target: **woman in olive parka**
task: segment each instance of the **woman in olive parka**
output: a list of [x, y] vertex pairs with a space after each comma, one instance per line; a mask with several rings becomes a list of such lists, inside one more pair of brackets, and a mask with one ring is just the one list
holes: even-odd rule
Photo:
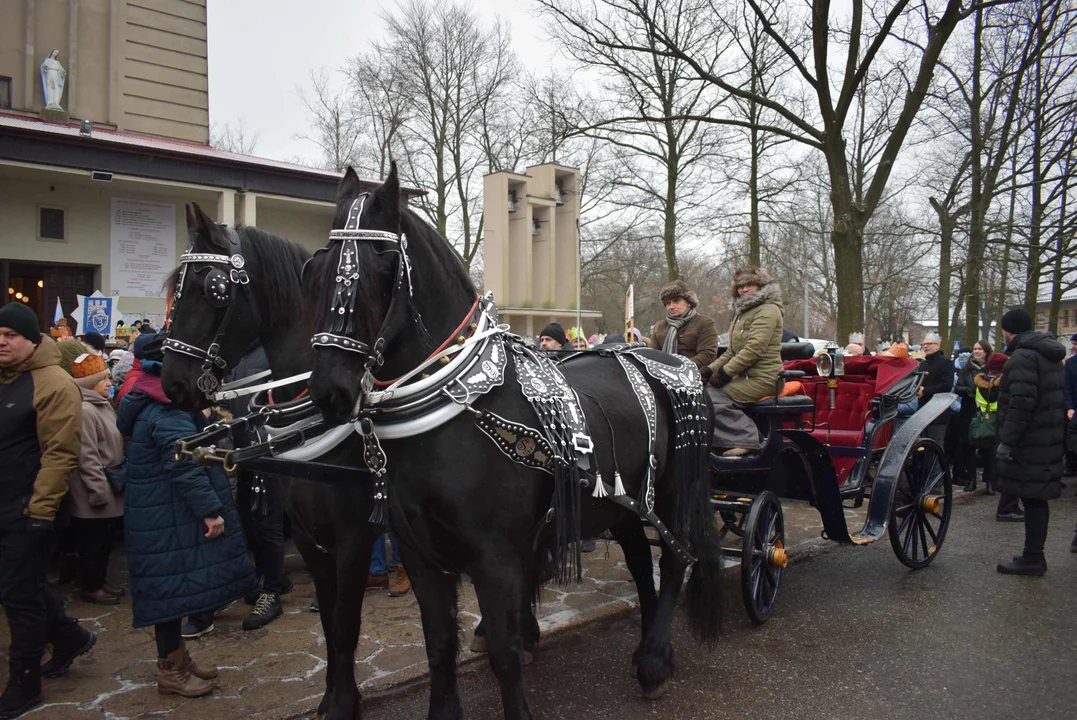
[[734, 316], [729, 334], [729, 348], [708, 366], [709, 372], [704, 371], [708, 393], [714, 406], [714, 446], [726, 449], [722, 456], [736, 457], [761, 448], [761, 439], [757, 426], [742, 408], [780, 391], [779, 374], [782, 369], [781, 350], [784, 310], [779, 287], [768, 272], [756, 266], [747, 266], [736, 270], [733, 281], [733, 304]]

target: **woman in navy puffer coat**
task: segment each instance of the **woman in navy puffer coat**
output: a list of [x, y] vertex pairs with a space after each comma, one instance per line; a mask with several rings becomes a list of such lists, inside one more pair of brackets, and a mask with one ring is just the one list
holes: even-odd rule
[[120, 405], [117, 423], [122, 434], [131, 438], [127, 452], [127, 484], [125, 490], [125, 541], [129, 563], [135, 628], [154, 625], [158, 648], [158, 690], [189, 696], [204, 695], [213, 689], [216, 669], [195, 666], [184, 648], [179, 631], [184, 616], [209, 612], [258, 587], [245, 546], [241, 526], [224, 473], [215, 468], [207, 469], [188, 460], [175, 460], [175, 441], [199, 432], [201, 417], [172, 406], [162, 389], [160, 378], [160, 338], [152, 338], [136, 347], [144, 373]]

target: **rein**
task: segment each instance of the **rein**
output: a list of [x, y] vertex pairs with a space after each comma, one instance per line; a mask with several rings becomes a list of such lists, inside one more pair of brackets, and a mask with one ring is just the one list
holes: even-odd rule
[[189, 249], [180, 256], [181, 268], [167, 322], [170, 333], [176, 308], [181, 297], [189, 265], [194, 265], [196, 274], [203, 268], [197, 266], [224, 266], [227, 272], [217, 267], [212, 267], [203, 284], [206, 299], [216, 308], [227, 307], [226, 312], [209, 346], [205, 349], [167, 336], [162, 349], [185, 355], [203, 361], [201, 375], [197, 381], [197, 387], [210, 399], [222, 386], [215, 372], [215, 368], [222, 372], [229, 367], [230, 362], [220, 355], [220, 344], [233, 317], [237, 294], [241, 288], [255, 314], [255, 323], [260, 325], [260, 317], [249, 286], [249, 277], [244, 268], [246, 264], [240, 241], [233, 228], [221, 225], [222, 230], [229, 243], [232, 254], [196, 253]]

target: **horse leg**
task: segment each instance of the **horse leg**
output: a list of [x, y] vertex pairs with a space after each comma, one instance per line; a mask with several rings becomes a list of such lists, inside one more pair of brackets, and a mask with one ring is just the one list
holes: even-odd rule
[[653, 621], [644, 636], [637, 674], [645, 698], [653, 700], [663, 696], [667, 688], [667, 683], [673, 671], [673, 654], [671, 640], [671, 626], [677, 598], [682, 584], [687, 564], [677, 558], [676, 554], [664, 547], [660, 561], [660, 586], [659, 597]]
[[460, 720], [463, 716], [457, 685], [457, 657], [459, 649], [459, 639], [457, 619], [457, 593], [459, 577], [443, 572], [429, 563], [421, 554], [402, 542], [400, 548], [420, 609], [430, 676], [430, 697], [428, 713], [428, 720]]
[[335, 675], [336, 662], [334, 636], [332, 621], [336, 598], [336, 566], [332, 556], [320, 549], [314, 542], [297, 524], [293, 524], [293, 536], [297, 546], [314, 580], [316, 595], [319, 605], [319, 613], [326, 645], [326, 689], [317, 711], [317, 718], [322, 719], [328, 711]]
[[[359, 636], [366, 580], [374, 534], [366, 523], [361, 523], [361, 527], [349, 529], [347, 536], [338, 538], [336, 561], [336, 592], [333, 598], [332, 629], [334, 638], [331, 653], [335, 659], [332, 667], [333, 679], [327, 681], [331, 688], [329, 692], [330, 700], [327, 710], [327, 720], [355, 720], [361, 717], [361, 697], [355, 682], [354, 671], [354, 658]], [[321, 594], [319, 587], [319, 603]]]
[[[523, 665], [526, 666], [532, 663], [541, 638], [540, 627], [534, 611], [533, 599], [538, 589], [548, 578], [549, 572], [547, 567], [549, 563], [547, 550], [543, 549], [534, 558], [538, 564], [531, 573], [533, 585], [521, 596], [522, 640], [523, 653], [522, 657]], [[480, 618], [480, 623], [476, 626], [470, 646], [471, 651], [477, 653], [487, 653], [487, 646], [485, 620]]]
[[632, 660], [632, 676], [636, 678], [640, 657], [643, 651], [643, 640], [647, 637], [657, 612], [658, 596], [654, 585], [653, 562], [650, 545], [639, 519], [633, 516], [610, 528], [611, 533], [622, 548], [626, 564], [636, 584], [641, 611], [641, 641], [633, 653]]
[[472, 574], [482, 614], [485, 621], [490, 665], [500, 684], [505, 720], [529, 720], [532, 716], [523, 691], [522, 672], [521, 599], [525, 597], [528, 586], [524, 565], [510, 560], [496, 564], [486, 563]]

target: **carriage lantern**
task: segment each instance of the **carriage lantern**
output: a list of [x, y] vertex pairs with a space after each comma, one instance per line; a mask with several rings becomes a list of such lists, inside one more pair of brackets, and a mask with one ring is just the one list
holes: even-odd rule
[[830, 345], [816, 357], [817, 376], [826, 378], [829, 391], [830, 408], [834, 409], [836, 401], [836, 388], [838, 384], [838, 378], [844, 376], [845, 372], [844, 363], [844, 357], [836, 346]]

